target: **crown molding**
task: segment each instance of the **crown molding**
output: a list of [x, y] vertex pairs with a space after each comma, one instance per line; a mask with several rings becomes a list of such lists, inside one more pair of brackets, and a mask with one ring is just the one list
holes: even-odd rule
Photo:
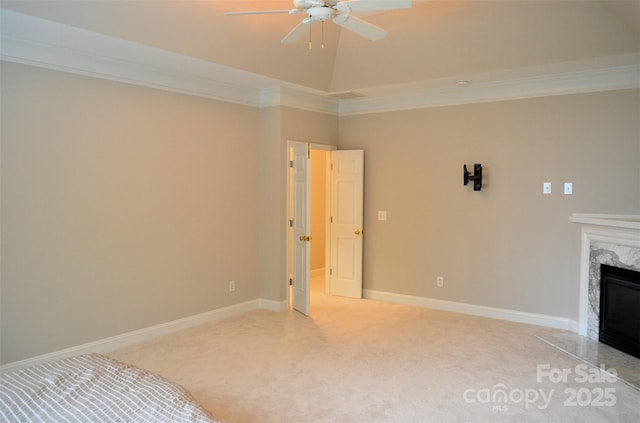
[[263, 78], [198, 59], [181, 55], [77, 28], [6, 10], [1, 10], [0, 55], [2, 60], [92, 77], [105, 79], [169, 91], [198, 96], [256, 107], [260, 105], [259, 87], [273, 82]]
[[265, 88], [261, 90], [260, 107], [281, 106], [334, 115], [338, 115], [339, 100], [329, 96], [325, 93], [286, 87], [288, 86], [282, 86]]
[[[615, 90], [640, 88], [640, 60], [638, 63], [594, 69], [555, 73], [538, 76], [521, 77], [499, 80], [491, 80], [459, 86], [452, 83], [444, 87], [399, 87], [386, 93], [342, 100], [339, 105], [339, 115], [343, 116], [424, 108], [522, 99], [539, 97]], [[638, 58], [634, 55], [626, 59]]]
[[[495, 101], [620, 89], [640, 88], [640, 55], [619, 56], [610, 60], [606, 58], [587, 70], [558, 71], [562, 67], [546, 68], [543, 76], [527, 75], [527, 70], [464, 77], [474, 82], [463, 86], [456, 85], [453, 79], [356, 90], [364, 96], [352, 98], [341, 98], [331, 94], [206, 61], [11, 11], [0, 9], [0, 59], [8, 61], [91, 77], [99, 78], [254, 107], [282, 106], [341, 116]], [[529, 73], [541, 70], [530, 68]]]

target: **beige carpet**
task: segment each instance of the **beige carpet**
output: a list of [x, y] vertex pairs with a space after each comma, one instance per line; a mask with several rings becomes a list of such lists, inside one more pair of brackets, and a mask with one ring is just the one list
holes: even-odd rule
[[215, 416], [229, 423], [265, 422], [640, 422], [640, 392], [628, 384], [617, 381], [536, 337], [559, 332], [539, 327], [369, 300], [355, 300], [324, 295], [315, 281], [310, 318], [293, 311], [281, 313], [256, 311], [194, 328], [113, 352], [112, 357], [156, 372], [184, 386]]

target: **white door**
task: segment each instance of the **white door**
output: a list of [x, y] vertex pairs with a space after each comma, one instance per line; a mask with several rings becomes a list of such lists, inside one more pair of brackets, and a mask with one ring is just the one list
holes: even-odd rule
[[363, 217], [363, 150], [337, 150], [331, 152], [331, 190], [330, 247], [331, 251], [330, 264], [330, 293], [334, 295], [356, 298], [362, 298]]
[[309, 144], [303, 143], [292, 143], [293, 183], [292, 216], [288, 217], [292, 220], [293, 236], [293, 251], [292, 302], [293, 308], [305, 315], [309, 315], [310, 305], [310, 220], [310, 163]]

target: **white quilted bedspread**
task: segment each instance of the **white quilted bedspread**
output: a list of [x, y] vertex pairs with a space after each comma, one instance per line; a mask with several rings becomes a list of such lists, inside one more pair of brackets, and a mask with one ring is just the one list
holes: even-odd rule
[[188, 422], [208, 423], [217, 422], [200, 406], [193, 399], [189, 393], [179, 386], [151, 372], [119, 362], [99, 354], [88, 354], [42, 363], [26, 368], [0, 374], [0, 421], [15, 422], [169, 422], [173, 423]]

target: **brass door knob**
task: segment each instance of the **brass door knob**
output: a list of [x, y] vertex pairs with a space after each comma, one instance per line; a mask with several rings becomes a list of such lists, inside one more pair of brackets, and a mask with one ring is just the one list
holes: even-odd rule
[[356, 235], [362, 234], [361, 233], [361, 231], [357, 229], [354, 231], [355, 236]]
[[311, 239], [311, 237], [310, 236], [306, 236], [302, 235], [304, 236], [300, 236], [299, 240], [304, 242], [306, 241], [310, 241]]

